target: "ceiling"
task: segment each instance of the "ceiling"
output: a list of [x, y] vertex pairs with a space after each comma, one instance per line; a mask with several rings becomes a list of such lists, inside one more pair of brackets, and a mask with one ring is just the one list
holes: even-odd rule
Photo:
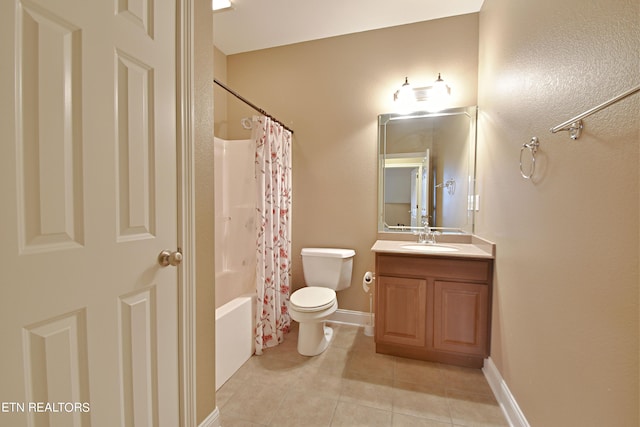
[[478, 12], [484, 0], [232, 0], [233, 5], [231, 10], [214, 12], [213, 22], [214, 44], [224, 53], [228, 55], [347, 34], [424, 21], [465, 14]]

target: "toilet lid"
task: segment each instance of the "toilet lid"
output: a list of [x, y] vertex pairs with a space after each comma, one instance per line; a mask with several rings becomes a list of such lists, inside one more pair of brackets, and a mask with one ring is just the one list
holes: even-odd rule
[[295, 307], [297, 309], [301, 311], [311, 311], [323, 309], [333, 304], [336, 298], [336, 292], [332, 289], [320, 287], [304, 287], [294, 292], [290, 297], [290, 301]]

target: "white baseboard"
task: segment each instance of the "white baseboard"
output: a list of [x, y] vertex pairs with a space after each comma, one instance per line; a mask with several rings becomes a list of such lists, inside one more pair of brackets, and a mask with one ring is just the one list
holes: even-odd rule
[[490, 357], [484, 360], [483, 372], [505, 416], [512, 427], [530, 427], [529, 424], [498, 370]]
[[[370, 320], [372, 316], [368, 312], [364, 312], [341, 309], [337, 309], [328, 319], [328, 321], [335, 323], [352, 325], [359, 326], [365, 326], [370, 325], [371, 320]], [[372, 317], [375, 319], [375, 315]]]
[[213, 412], [208, 415], [199, 425], [198, 427], [221, 427], [220, 422], [220, 413], [218, 408], [217, 405]]

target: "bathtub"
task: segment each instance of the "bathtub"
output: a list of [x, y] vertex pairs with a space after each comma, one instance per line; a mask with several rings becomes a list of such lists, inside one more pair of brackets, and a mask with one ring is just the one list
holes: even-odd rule
[[216, 391], [253, 355], [255, 348], [254, 340], [255, 308], [256, 295], [244, 295], [236, 298], [216, 309], [215, 313], [216, 325], [216, 334], [215, 338], [216, 344], [216, 374]]

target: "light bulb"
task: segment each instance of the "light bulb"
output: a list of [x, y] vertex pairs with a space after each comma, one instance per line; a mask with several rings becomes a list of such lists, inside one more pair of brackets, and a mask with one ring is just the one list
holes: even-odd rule
[[415, 107], [416, 99], [414, 91], [408, 80], [405, 76], [405, 81], [399, 90], [397, 91], [396, 96], [397, 109], [398, 113], [403, 114], [407, 114], [413, 111]]
[[436, 112], [446, 108], [448, 104], [450, 93], [450, 88], [446, 85], [439, 72], [438, 78], [434, 83], [430, 90], [428, 102], [428, 111], [432, 112]]
[[229, 0], [212, 0], [212, 10], [217, 11], [215, 10], [220, 10], [231, 7], [231, 1]]

